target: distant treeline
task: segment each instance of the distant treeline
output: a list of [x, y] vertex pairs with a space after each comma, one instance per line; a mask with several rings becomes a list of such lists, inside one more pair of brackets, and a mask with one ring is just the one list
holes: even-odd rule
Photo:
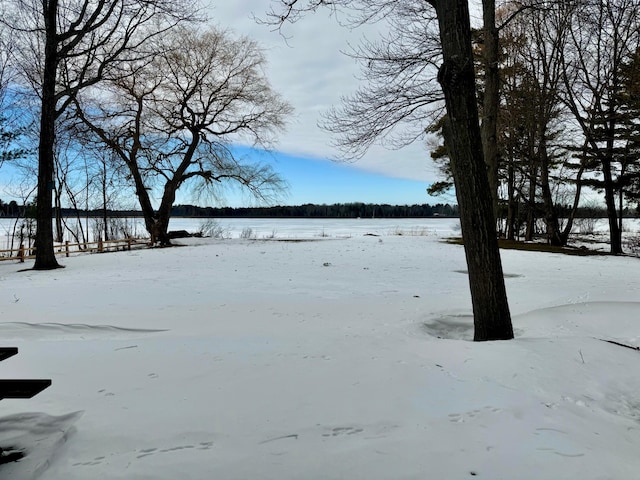
[[[203, 207], [191, 205], [175, 205], [172, 209], [172, 217], [246, 217], [295, 218], [405, 218], [442, 216], [440, 217], [458, 217], [458, 205], [442, 204], [400, 205], [353, 203], [339, 203], [330, 205], [322, 204], [308, 204], [293, 206], [250, 207], [235, 208], [231, 207]], [[9, 204], [3, 203], [0, 199], [0, 216], [11, 217], [21, 217], [30, 211], [28, 207], [20, 206], [13, 202]], [[104, 209], [88, 210], [79, 210], [62, 208], [60, 212], [62, 216], [76, 216], [101, 217], [105, 215]], [[136, 217], [142, 215], [140, 211], [134, 210], [107, 210], [106, 217]]]
[[[201, 217], [260, 217], [283, 218], [408, 218], [431, 217], [459, 217], [458, 205], [442, 204], [431, 205], [427, 204], [398, 205], [356, 203], [340, 203], [331, 205], [321, 204], [308, 204], [293, 206], [283, 206], [243, 208], [219, 207], [200, 207], [189, 205], [175, 205], [172, 210], [172, 216]], [[589, 205], [577, 209], [576, 218], [605, 218], [607, 214], [604, 207]], [[566, 218], [569, 214], [572, 207], [568, 205], [557, 205], [558, 215], [562, 218]], [[634, 209], [624, 208], [623, 217], [635, 217], [638, 212]], [[541, 217], [543, 210], [542, 204], [536, 204], [536, 217]], [[522, 212], [530, 206], [522, 204]], [[506, 212], [501, 209], [499, 213], [503, 216]]]
[[[442, 204], [431, 205], [427, 204], [403, 205], [357, 203], [317, 204], [308, 204], [293, 206], [247, 207], [236, 208], [230, 207], [203, 207], [191, 205], [175, 205], [172, 210], [172, 217], [199, 217], [228, 218], [233, 217], [246, 218], [253, 217], [276, 218], [408, 218], [431, 217], [458, 217], [458, 205]], [[28, 217], [32, 208], [19, 205], [14, 201], [6, 204], [0, 200], [0, 217], [24, 217], [26, 212]], [[87, 210], [79, 210], [64, 208], [60, 211], [62, 216], [103, 217], [105, 213], [103, 209]], [[601, 218], [606, 217], [606, 210], [602, 207], [587, 206], [579, 208], [576, 216], [586, 218]], [[137, 210], [110, 210], [106, 212], [107, 217], [139, 217], [143, 214]], [[570, 206], [558, 205], [557, 209], [560, 217], [565, 217], [569, 214]], [[637, 210], [626, 209], [623, 213], [625, 217], [632, 217], [638, 214]], [[522, 211], [526, 210], [527, 206], [522, 204]]]
[[219, 208], [209, 207], [200, 207], [189, 205], [175, 205], [172, 210], [173, 216], [206, 217], [259, 217], [282, 218], [403, 218], [440, 216], [453, 217], [458, 217], [458, 205], [441, 204], [433, 205], [426, 204], [418, 205], [402, 205], [404, 206], [381, 204], [350, 203], [330, 204], [307, 204], [295, 206], [249, 207], [238, 208], [224, 207]]

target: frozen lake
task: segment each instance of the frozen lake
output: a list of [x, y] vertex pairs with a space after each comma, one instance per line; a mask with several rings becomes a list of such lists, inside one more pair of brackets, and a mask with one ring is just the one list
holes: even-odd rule
[[[170, 221], [170, 230], [185, 230], [191, 233], [202, 232], [206, 234], [228, 238], [297, 238], [340, 237], [360, 236], [367, 234], [384, 236], [389, 235], [449, 235], [459, 231], [459, 220], [455, 218], [407, 218], [385, 219], [339, 219], [325, 218], [317, 219], [301, 218], [293, 219], [271, 218], [194, 218], [176, 217]], [[16, 224], [16, 219], [8, 218], [0, 218], [0, 249], [9, 248], [10, 238]], [[133, 236], [143, 237], [147, 235], [142, 218], [117, 219], [123, 226]], [[98, 219], [92, 218], [82, 220], [82, 230], [87, 235], [89, 240], [94, 240], [96, 233], [96, 223]], [[72, 228], [78, 229], [76, 219], [68, 219], [67, 224]], [[68, 230], [65, 234], [65, 240], [74, 241], [73, 236]], [[19, 232], [24, 219], [19, 219], [16, 231]]]
[[[367, 235], [388, 236], [400, 235], [411, 236], [445, 236], [460, 235], [460, 219], [437, 217], [426, 218], [358, 219], [313, 218], [206, 218], [177, 217], [171, 220], [169, 230], [185, 230], [191, 233], [202, 232], [204, 236], [229, 239], [243, 238], [248, 239], [341, 238]], [[95, 241], [99, 231], [97, 218], [82, 219], [81, 229], [76, 219], [67, 219], [67, 228], [64, 240], [74, 244], [85, 237], [87, 241]], [[0, 250], [19, 247], [20, 226], [25, 223], [25, 219], [0, 218]], [[113, 219], [117, 224], [117, 238], [133, 237], [144, 238], [148, 237], [142, 217]], [[592, 232], [601, 236], [600, 241], [606, 241], [607, 223], [606, 219], [595, 219], [590, 221]], [[626, 219], [625, 224], [625, 237], [637, 237], [640, 226], [637, 219]], [[581, 219], [577, 219], [574, 228], [574, 233], [586, 234]], [[12, 243], [11, 236], [15, 231], [15, 238]], [[23, 229], [26, 238], [27, 227]]]
[[459, 220], [455, 218], [420, 218], [398, 219], [333, 219], [329, 218], [315, 219], [304, 218], [296, 219], [266, 218], [232, 218], [212, 219], [190, 218], [176, 218], [171, 220], [170, 230], [184, 230], [195, 232], [200, 230], [212, 221], [216, 222], [225, 234], [231, 238], [237, 238], [251, 229], [253, 238], [297, 238], [361, 236], [366, 234], [381, 235], [388, 235], [407, 234], [420, 235], [450, 233], [459, 229]]

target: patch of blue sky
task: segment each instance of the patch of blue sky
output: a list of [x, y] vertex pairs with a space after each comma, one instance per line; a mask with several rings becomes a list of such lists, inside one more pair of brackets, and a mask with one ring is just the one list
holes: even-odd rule
[[[270, 165], [287, 184], [287, 188], [280, 197], [273, 200], [272, 204], [286, 205], [347, 203], [356, 202], [399, 205], [450, 203], [455, 203], [453, 196], [431, 198], [426, 192], [428, 182], [394, 177], [357, 168], [357, 163], [345, 163], [272, 151], [268, 152], [252, 148], [235, 146], [233, 152], [247, 162], [257, 162]], [[214, 197], [194, 197], [187, 185], [177, 193], [176, 204], [195, 204], [203, 206], [220, 206], [241, 207], [265, 205], [254, 199], [241, 189], [230, 185]], [[10, 165], [6, 164], [0, 171], [0, 197], [3, 201], [22, 200], [14, 194], [17, 177]], [[128, 207], [137, 204], [132, 197], [132, 202], [127, 202]]]
[[[234, 153], [249, 161], [267, 163], [288, 183], [288, 191], [277, 203], [284, 205], [349, 203], [356, 202], [401, 205], [450, 202], [451, 199], [429, 197], [426, 191], [429, 184], [424, 181], [398, 178], [357, 168], [357, 163], [348, 163], [275, 152], [267, 152], [246, 147], [233, 147]], [[227, 192], [223, 202], [230, 206], [246, 206], [247, 198], [234, 190]]]

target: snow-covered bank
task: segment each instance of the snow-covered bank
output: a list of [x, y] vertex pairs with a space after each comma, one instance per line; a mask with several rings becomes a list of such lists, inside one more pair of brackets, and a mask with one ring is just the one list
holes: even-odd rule
[[640, 378], [636, 374], [640, 353], [599, 339], [609, 339], [640, 346], [639, 260], [622, 257], [572, 257], [542, 253], [503, 251], [503, 258], [517, 339], [509, 342], [472, 343], [470, 302], [462, 247], [439, 242], [439, 235], [373, 237], [354, 234], [347, 238], [317, 238], [313, 241], [190, 240], [183, 247], [65, 258], [66, 269], [47, 272], [18, 272], [18, 264], [0, 264], [0, 335], [3, 345], [20, 347], [19, 355], [0, 364], [0, 377], [52, 378], [53, 386], [31, 400], [0, 401], [0, 445], [15, 444], [28, 450], [22, 462], [0, 466], [0, 479], [290, 479], [636, 479], [640, 466]]

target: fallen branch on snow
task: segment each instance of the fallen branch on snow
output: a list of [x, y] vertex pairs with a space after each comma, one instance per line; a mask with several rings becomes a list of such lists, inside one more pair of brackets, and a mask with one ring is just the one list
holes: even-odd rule
[[616, 345], [634, 350], [639, 351], [640, 351], [640, 347], [632, 345], [622, 343], [614, 340], [600, 339], [599, 340]]

